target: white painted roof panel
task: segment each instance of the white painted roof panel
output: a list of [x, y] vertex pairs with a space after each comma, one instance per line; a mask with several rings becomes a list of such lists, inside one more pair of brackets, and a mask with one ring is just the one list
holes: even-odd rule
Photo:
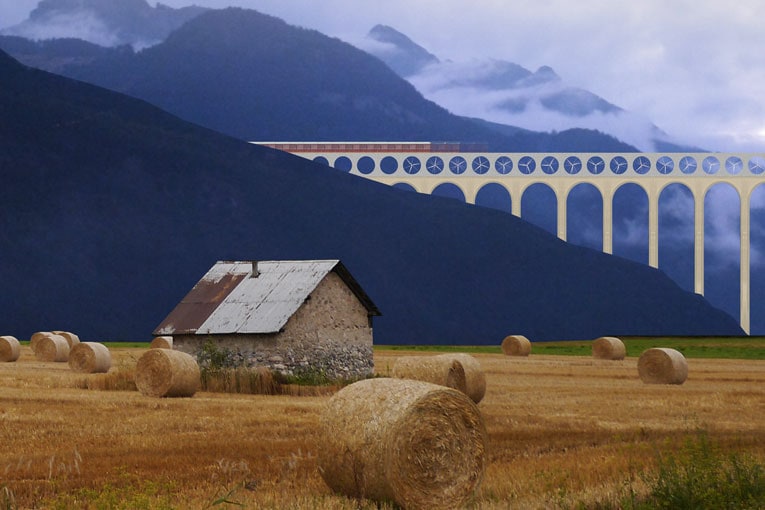
[[220, 303], [196, 331], [197, 334], [266, 333], [275, 333], [279, 331], [326, 275], [338, 264], [339, 260], [314, 260], [310, 261], [258, 261], [259, 276], [251, 278], [252, 262], [220, 262], [204, 276], [212, 280], [221, 280], [225, 274], [247, 275]]

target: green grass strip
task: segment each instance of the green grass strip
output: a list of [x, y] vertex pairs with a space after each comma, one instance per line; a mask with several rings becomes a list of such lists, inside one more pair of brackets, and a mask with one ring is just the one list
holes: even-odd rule
[[[745, 359], [758, 360], [765, 359], [765, 337], [621, 337], [625, 344], [628, 356], [638, 357], [646, 349], [657, 347], [675, 348], [688, 358]], [[412, 345], [375, 345], [375, 350], [382, 351], [458, 352], [501, 354], [501, 346], [470, 346]], [[592, 356], [592, 341], [557, 341], [555, 342], [532, 342], [532, 354]]]

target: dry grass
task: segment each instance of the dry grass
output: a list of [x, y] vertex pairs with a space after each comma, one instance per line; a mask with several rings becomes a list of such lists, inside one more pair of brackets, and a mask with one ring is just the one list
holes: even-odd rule
[[[245, 508], [338, 509], [377, 508], [374, 504], [334, 495], [319, 476], [317, 462], [319, 416], [329, 397], [265, 396], [200, 392], [188, 399], [159, 399], [146, 397], [135, 391], [95, 391], [84, 389], [115, 373], [127, 381], [143, 349], [112, 349], [113, 366], [109, 374], [78, 375], [63, 364], [37, 361], [28, 346], [23, 346], [19, 361], [0, 365], [0, 503], [10, 492], [17, 508], [85, 508], [129, 508], [203, 508], [224, 500], [242, 503]], [[569, 508], [618, 497], [630, 477], [640, 489], [638, 472], [653, 463], [656, 450], [680, 448], [685, 438], [703, 427], [711, 441], [731, 450], [744, 451], [765, 459], [765, 361], [688, 359], [689, 375], [684, 385], [645, 385], [638, 377], [636, 356], [614, 362], [583, 357], [531, 355], [525, 358], [476, 354], [486, 376], [486, 395], [479, 406], [488, 432], [488, 465], [474, 508], [486, 509]], [[376, 351], [376, 365], [380, 371], [411, 351]]]

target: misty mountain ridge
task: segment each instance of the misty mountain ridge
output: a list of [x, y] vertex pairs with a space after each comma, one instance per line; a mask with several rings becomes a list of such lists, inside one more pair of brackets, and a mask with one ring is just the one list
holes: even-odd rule
[[18, 36], [33, 40], [61, 38], [76, 38], [106, 47], [129, 45], [138, 48], [147, 47], [162, 41], [174, 30], [189, 20], [209, 9], [196, 6], [185, 7], [177, 9], [158, 3], [152, 8], [146, 0], [41, 0], [38, 5], [30, 14], [28, 19], [17, 25], [0, 30], [0, 34]]
[[566, 84], [550, 66], [542, 66], [533, 72], [516, 63], [495, 59], [474, 59], [467, 62], [443, 61], [405, 35], [388, 26], [377, 25], [373, 27], [359, 46], [386, 62], [391, 68], [414, 85], [425, 97], [462, 116], [477, 118], [500, 124], [517, 126], [531, 131], [552, 132], [575, 128], [591, 129], [609, 134], [644, 151], [698, 151], [699, 149], [678, 144], [668, 135], [644, 117], [625, 110], [590, 91]]
[[[26, 44], [13, 37], [0, 37], [0, 46], [24, 63], [143, 99], [187, 120], [244, 140], [267, 140], [370, 141], [379, 140], [484, 142], [494, 151], [545, 151], [549, 142], [562, 151], [583, 150], [609, 152], [635, 151], [634, 147], [594, 130], [580, 131], [575, 138], [543, 133], [537, 137], [526, 132], [519, 138], [491, 125], [454, 115], [434, 102], [426, 100], [411, 84], [396, 74], [380, 60], [353, 46], [315, 31], [291, 26], [277, 18], [246, 9], [229, 8], [204, 12], [171, 33], [163, 42], [136, 52], [127, 47], [107, 48], [104, 53], [88, 47], [84, 57], [70, 41], [56, 40]], [[65, 56], [62, 46], [74, 52]]]
[[[440, 62], [438, 58], [421, 46], [415, 43], [407, 36], [386, 25], [376, 25], [369, 31], [369, 40], [381, 43], [376, 52], [371, 52], [379, 57], [398, 74], [405, 78], [418, 73], [425, 67], [431, 64], [436, 64]], [[380, 55], [385, 54], [384, 58]]]
[[734, 319], [695, 294], [684, 291], [658, 270], [593, 250], [570, 245], [512, 215], [451, 200], [399, 190], [285, 153], [237, 140], [181, 120], [143, 101], [22, 65], [0, 51], [0, 169], [5, 183], [0, 188], [0, 235], [5, 240], [0, 275], [4, 288], [0, 296], [0, 330], [23, 339], [38, 330], [63, 329], [77, 332], [84, 341], [148, 340], [154, 328], [216, 260], [341, 259], [384, 314], [374, 321], [375, 341], [380, 344], [497, 345], [507, 333], [524, 334], [533, 340], [584, 339], [605, 335], [737, 335], [743, 333]]
[[[640, 150], [695, 151], [700, 149], [679, 145], [647, 119], [625, 110], [586, 90], [566, 85], [551, 67], [545, 65], [533, 72], [517, 64], [499, 60], [474, 60], [470, 62], [443, 61], [392, 27], [377, 25], [371, 29], [365, 42], [359, 46], [381, 59], [400, 76], [406, 78], [427, 98], [455, 114], [468, 118], [479, 118], [495, 124], [514, 126], [530, 131], [555, 134], [570, 129], [589, 130], [592, 136], [575, 138], [587, 144], [580, 148], [566, 148], [570, 151], [624, 151], [629, 145]], [[194, 6], [175, 9], [159, 3], [153, 8], [144, 0], [42, 0], [25, 21], [0, 33], [38, 41], [53, 39], [79, 39], [110, 48], [126, 45], [139, 50], [162, 42], [176, 29], [208, 9]], [[17, 52], [5, 43], [1, 47], [28, 65], [67, 75], [66, 67], [83, 65], [83, 56], [69, 53], [68, 60], [62, 58], [47, 60], [39, 51], [35, 54]], [[491, 145], [498, 150], [546, 150], [541, 140], [528, 147], [494, 141]], [[325, 101], [342, 102], [337, 96], [323, 96]], [[613, 145], [614, 140], [625, 142], [622, 149]], [[338, 134], [327, 139], [350, 139]], [[556, 147], [565, 146], [565, 142], [557, 141]], [[615, 138], [608, 141], [602, 134]], [[282, 136], [278, 139], [297, 139]]]

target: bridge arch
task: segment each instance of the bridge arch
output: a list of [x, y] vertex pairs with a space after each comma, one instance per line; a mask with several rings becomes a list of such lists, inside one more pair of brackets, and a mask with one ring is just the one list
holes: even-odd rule
[[413, 192], [417, 192], [417, 190], [412, 184], [405, 182], [398, 182], [391, 185], [393, 186], [393, 187], [404, 190]]
[[741, 230], [742, 216], [742, 205], [745, 201], [735, 186], [725, 182], [718, 182], [708, 188], [704, 200], [704, 231], [705, 295], [710, 302], [719, 308], [730, 312], [733, 304], [739, 310], [742, 298], [742, 285], [739, 277], [745, 267], [741, 256], [743, 252]]
[[555, 235], [556, 231], [560, 232], [559, 213], [551, 216], [547, 212], [555, 209], [558, 213], [561, 209], [561, 202], [556, 193], [554, 188], [543, 182], [529, 184], [523, 190], [519, 201], [520, 217]]
[[461, 187], [451, 182], [444, 182], [434, 187], [430, 194], [436, 196], [438, 196], [455, 199], [465, 202], [466, 200], [465, 193]]
[[[694, 218], [698, 200], [690, 188], [686, 184], [679, 182], [673, 182], [661, 187], [658, 199], [658, 229], [659, 267], [684, 289], [690, 291], [696, 290], [695, 283], [695, 266], [697, 262], [695, 258], [695, 223]], [[700, 234], [703, 236], [703, 227]]]
[[509, 190], [500, 183], [492, 181], [482, 185], [477, 191], [475, 199], [475, 204], [481, 206], [501, 210], [512, 214], [512, 197]]
[[605, 198], [599, 186], [588, 182], [582, 182], [575, 185], [569, 190], [567, 199], [563, 204], [567, 212], [567, 240], [571, 243], [596, 249], [602, 250], [607, 241], [605, 237], [611, 234], [604, 231], [604, 217], [605, 201], [610, 199]]
[[[648, 214], [649, 205], [648, 192], [636, 182], [626, 182], [621, 184], [615, 189], [612, 199], [612, 213], [611, 226], [613, 237], [612, 249], [614, 254], [644, 264], [648, 264], [649, 243], [648, 228], [649, 221]], [[604, 227], [607, 220], [604, 217]]]

